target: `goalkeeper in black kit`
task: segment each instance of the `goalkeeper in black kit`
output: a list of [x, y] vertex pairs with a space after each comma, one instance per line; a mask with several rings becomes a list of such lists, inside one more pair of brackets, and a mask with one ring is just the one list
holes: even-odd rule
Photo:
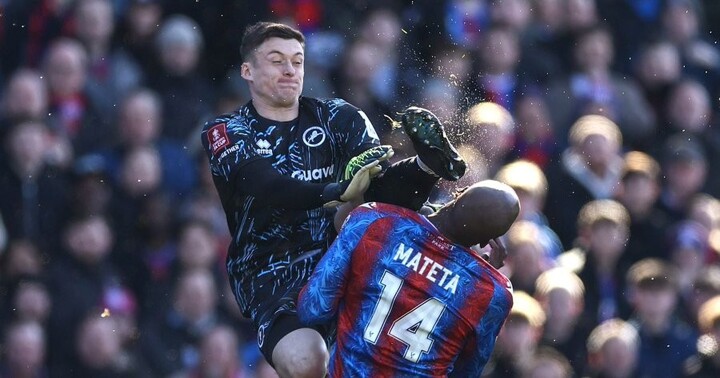
[[358, 204], [367, 200], [390, 203], [417, 210], [422, 206], [438, 179], [457, 180], [465, 173], [465, 163], [448, 140], [440, 123], [432, 113], [422, 108], [410, 107], [402, 115], [401, 123], [419, 155], [390, 165], [387, 161], [392, 155], [392, 147], [381, 145], [373, 126], [361, 110], [341, 99], [317, 99], [301, 96], [304, 72], [304, 36], [297, 30], [282, 24], [259, 22], [248, 27], [243, 38], [241, 75], [249, 85], [251, 101], [233, 113], [220, 116], [204, 126], [201, 139], [209, 160], [214, 182], [222, 202], [233, 239], [229, 248], [226, 266], [233, 292], [243, 315], [251, 319], [256, 330], [258, 346], [266, 359], [282, 377], [325, 377], [328, 360], [327, 344], [331, 331], [320, 326], [312, 328], [302, 325], [296, 314], [297, 296], [336, 234], [333, 219], [338, 204], [347, 203]]

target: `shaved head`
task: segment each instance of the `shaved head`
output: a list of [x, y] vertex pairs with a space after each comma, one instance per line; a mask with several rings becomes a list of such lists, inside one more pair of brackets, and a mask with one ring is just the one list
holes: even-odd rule
[[518, 215], [520, 207], [517, 195], [513, 189], [507, 185], [495, 180], [483, 180], [467, 188], [453, 201], [447, 204], [431, 217], [433, 221], [441, 232], [455, 242], [468, 247], [477, 244], [484, 246], [492, 239], [505, 234], [516, 219]]

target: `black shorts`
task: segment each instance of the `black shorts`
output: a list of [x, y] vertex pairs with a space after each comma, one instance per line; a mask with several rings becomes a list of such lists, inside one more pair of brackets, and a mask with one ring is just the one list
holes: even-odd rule
[[274, 349], [282, 338], [295, 330], [303, 328], [309, 328], [317, 331], [325, 341], [328, 347], [334, 340], [334, 327], [321, 325], [308, 326], [301, 323], [296, 313], [282, 313], [270, 320], [267, 326], [261, 326], [258, 331], [258, 347], [268, 363], [274, 367], [272, 356]]
[[330, 342], [334, 337], [334, 332], [322, 326], [306, 326], [301, 323], [297, 315], [297, 300], [299, 293], [322, 256], [321, 249], [303, 254], [300, 258], [291, 261], [286, 267], [278, 268], [270, 274], [263, 275], [252, 279], [239, 279], [237, 272], [229, 271], [229, 278], [234, 295], [245, 316], [250, 318], [257, 333], [257, 342], [260, 350], [267, 361], [272, 365], [272, 353], [278, 342], [286, 335], [295, 330], [302, 328], [309, 328], [317, 330], [326, 341]]

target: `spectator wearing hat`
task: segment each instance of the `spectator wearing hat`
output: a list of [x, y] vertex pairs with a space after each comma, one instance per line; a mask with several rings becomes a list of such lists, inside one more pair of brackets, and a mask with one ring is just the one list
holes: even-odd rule
[[683, 361], [694, 353], [694, 348], [697, 335], [693, 329], [679, 320], [675, 315], [675, 311], [678, 300], [678, 290], [675, 272], [673, 268], [668, 262], [657, 259], [648, 258], [639, 261], [630, 268], [627, 274], [628, 290], [628, 299], [632, 306], [633, 312], [630, 322], [638, 331], [640, 343], [637, 374], [641, 377], [674, 378], [681, 375]]
[[594, 324], [615, 317], [625, 317], [629, 315], [629, 309], [623, 295], [625, 273], [627, 269], [622, 258], [628, 237], [629, 223], [629, 216], [626, 209], [619, 203], [613, 200], [606, 199], [592, 201], [582, 207], [578, 215], [577, 223], [578, 233], [578, 246], [561, 254], [557, 260], [559, 265], [577, 274], [582, 280], [585, 285], [585, 298], [584, 315]]
[[702, 336], [698, 339], [697, 343], [696, 354], [686, 360], [684, 366], [683, 377], [702, 378], [712, 378], [720, 376], [720, 296], [715, 296], [703, 304], [698, 313], [698, 322]]
[[549, 186], [545, 210], [551, 228], [557, 233], [566, 249], [571, 248], [577, 233], [576, 222], [578, 212], [583, 205], [592, 200], [612, 198], [619, 185], [623, 163], [621, 152], [623, 137], [617, 125], [605, 116], [590, 115], [579, 118], [572, 126], [569, 133], [569, 147], [563, 151], [560, 159], [546, 170]]
[[626, 207], [630, 216], [630, 235], [624, 256], [625, 260], [630, 264], [647, 257], [666, 257], [665, 232], [669, 222], [664, 213], [657, 208], [657, 202], [661, 193], [660, 170], [660, 165], [651, 155], [638, 151], [630, 151], [625, 154], [619, 190], [615, 193], [615, 199]]
[[594, 378], [612, 377], [617, 378], [632, 378], [637, 377], [636, 371], [638, 364], [639, 343], [640, 343], [638, 332], [630, 323], [618, 318], [612, 318], [597, 325], [590, 334], [587, 341], [588, 359], [588, 368], [583, 377]]
[[514, 291], [513, 296], [513, 305], [503, 327], [498, 335], [495, 349], [483, 373], [482, 377], [501, 377], [505, 378], [520, 377], [523, 371], [529, 367], [541, 337], [546, 315], [538, 302], [530, 295], [522, 291]]
[[696, 138], [687, 136], [683, 134], [677, 134], [670, 137], [663, 146], [663, 163], [662, 168], [665, 178], [658, 205], [659, 209], [666, 214], [669, 223], [674, 224], [686, 218], [693, 199], [703, 189], [708, 173], [708, 163], [703, 147]]

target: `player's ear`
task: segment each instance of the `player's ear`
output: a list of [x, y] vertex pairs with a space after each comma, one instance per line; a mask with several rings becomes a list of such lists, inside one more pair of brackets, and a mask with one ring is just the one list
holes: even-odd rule
[[246, 80], [250, 80], [252, 79], [251, 66], [249, 62], [243, 62], [240, 68], [241, 77]]

